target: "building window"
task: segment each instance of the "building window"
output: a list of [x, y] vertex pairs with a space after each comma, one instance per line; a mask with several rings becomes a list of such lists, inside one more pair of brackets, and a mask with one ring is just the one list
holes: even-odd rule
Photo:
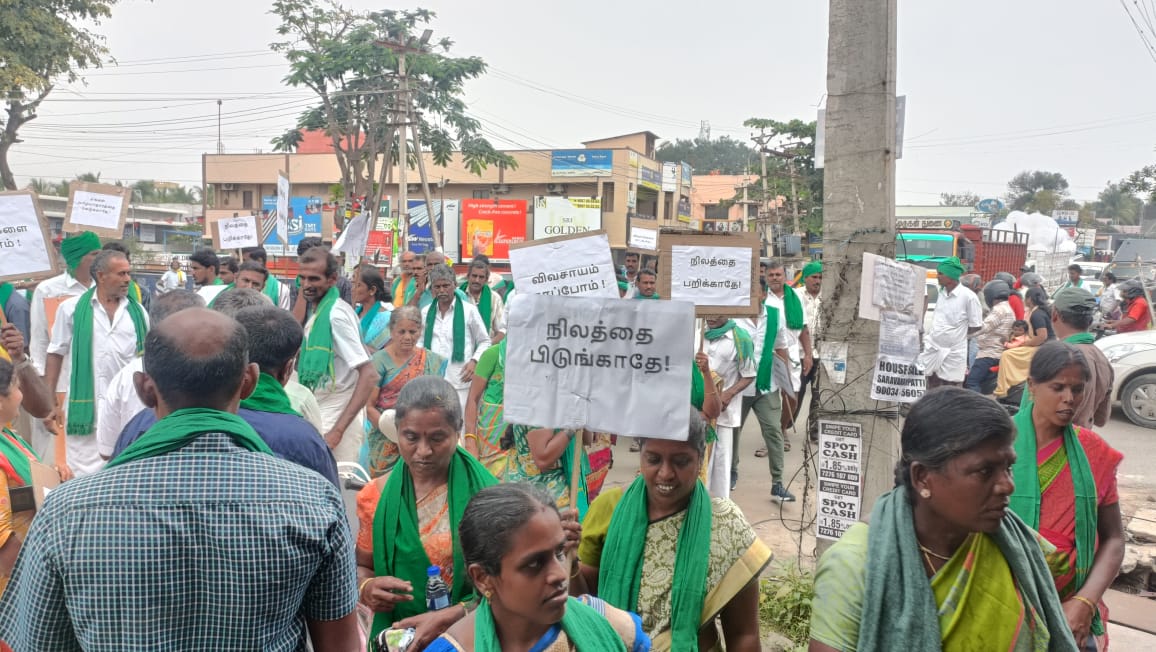
[[491, 194], [490, 190], [486, 189], [482, 189], [478, 190], [472, 190], [472, 198], [477, 199], [487, 199], [491, 198]]
[[253, 191], [247, 190], [242, 192], [242, 209], [252, 209], [253, 199]]
[[603, 212], [613, 212], [614, 208], [615, 188], [614, 183], [603, 183], [602, 189], [601, 206]]
[[705, 205], [705, 213], [704, 217], [707, 219], [725, 220], [729, 218], [729, 206], [721, 203], [717, 204], [711, 204]]

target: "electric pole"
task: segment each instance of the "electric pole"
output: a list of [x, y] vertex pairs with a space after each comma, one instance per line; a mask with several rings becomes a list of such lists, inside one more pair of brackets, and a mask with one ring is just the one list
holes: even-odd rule
[[[823, 368], [820, 375], [818, 418], [862, 425], [861, 518], [869, 515], [876, 499], [893, 487], [893, 472], [899, 449], [897, 416], [881, 417], [879, 410], [893, 410], [896, 404], [869, 399], [873, 368], [878, 352], [879, 323], [857, 317], [863, 252], [894, 258], [895, 161], [896, 99], [895, 95], [897, 0], [830, 0], [824, 183], [824, 268], [822, 293], [824, 343], [847, 343], [846, 384], [834, 385]], [[824, 551], [831, 542], [820, 539], [819, 551]]]

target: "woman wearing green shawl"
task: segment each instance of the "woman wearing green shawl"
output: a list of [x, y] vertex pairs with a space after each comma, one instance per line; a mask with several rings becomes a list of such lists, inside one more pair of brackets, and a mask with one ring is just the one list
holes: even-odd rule
[[538, 652], [646, 652], [652, 648], [638, 616], [613, 607], [594, 597], [569, 597], [570, 555], [578, 536], [578, 523], [562, 519], [550, 496], [538, 486], [519, 483], [485, 488], [472, 498], [458, 528], [468, 572], [484, 598], [476, 611], [459, 621], [429, 647], [425, 652], [497, 652], [501, 650], [531, 650]]
[[[459, 546], [457, 528], [469, 499], [484, 487], [497, 484], [497, 480], [458, 444], [463, 415], [456, 391], [443, 378], [425, 375], [411, 380], [401, 391], [395, 407], [401, 461], [388, 473], [365, 486], [356, 498], [360, 525], [357, 544], [359, 599], [374, 612], [371, 639], [388, 628], [416, 628], [416, 649], [422, 649], [465, 615], [467, 606], [476, 599]], [[426, 568], [437, 565], [451, 594], [451, 606], [434, 612], [426, 612]]]
[[4, 426], [0, 434], [0, 468], [3, 472], [5, 481], [0, 506], [0, 595], [5, 590], [9, 576], [35, 514], [34, 510], [13, 511], [10, 490], [19, 487], [26, 487], [32, 484], [31, 461], [40, 461], [29, 444], [5, 425], [15, 421], [19, 416], [23, 398], [18, 377], [12, 364], [6, 358], [0, 357], [0, 426]]
[[500, 480], [507, 483], [526, 482], [544, 486], [555, 500], [556, 506], [560, 509], [575, 508], [578, 512], [580, 522], [584, 518], [589, 504], [586, 477], [591, 473], [585, 447], [593, 442], [593, 433], [582, 431], [583, 443], [581, 450], [579, 485], [575, 505], [570, 504], [570, 479], [573, 460], [574, 437], [579, 435], [573, 430], [538, 428], [513, 424], [510, 428], [513, 440], [511, 448], [506, 451], [507, 458], [503, 469], [493, 466], [488, 467], [492, 472], [503, 471]]
[[1016, 490], [1011, 499], [1011, 509], [1057, 548], [1061, 563], [1056, 565], [1055, 582], [1067, 622], [1082, 649], [1108, 650], [1108, 640], [1105, 627], [1109, 616], [1101, 598], [1116, 576], [1124, 555], [1124, 531], [1117, 493], [1116, 470], [1123, 456], [1090, 430], [1073, 426], [1076, 410], [1080, 404], [1090, 375], [1085, 355], [1069, 343], [1054, 341], [1039, 347], [1031, 361], [1027, 391], [1015, 420], [1018, 433], [1015, 445], [1017, 460], [1013, 468]]
[[385, 287], [384, 279], [376, 268], [370, 265], [364, 265], [359, 268], [357, 276], [354, 280], [351, 293], [356, 313], [359, 318], [362, 341], [370, 354], [382, 349], [390, 338], [389, 326], [391, 319], [392, 304], [388, 302], [390, 297]]
[[896, 488], [877, 499], [869, 523], [854, 523], [820, 559], [816, 573], [810, 635], [810, 652], [909, 650], [921, 652], [945, 651], [1074, 652], [1076, 647], [1054, 588], [1043, 548], [1052, 548], [1007, 507], [1015, 487], [1009, 470], [1015, 459], [1015, 429], [1005, 411], [994, 402], [974, 392], [951, 386], [932, 390], [915, 403], [905, 421], [901, 435], [902, 454], [896, 470]]
[[724, 640], [727, 652], [756, 652], [760, 650], [757, 577], [772, 559], [771, 550], [759, 539], [736, 505], [728, 499], [710, 497], [698, 476], [706, 448], [706, 423], [697, 409], [689, 409], [689, 431], [687, 440], [644, 439], [641, 454], [641, 475], [626, 489], [607, 489], [592, 503], [583, 523], [579, 557], [582, 577], [588, 590], [617, 608], [638, 613], [655, 650], [721, 650]]

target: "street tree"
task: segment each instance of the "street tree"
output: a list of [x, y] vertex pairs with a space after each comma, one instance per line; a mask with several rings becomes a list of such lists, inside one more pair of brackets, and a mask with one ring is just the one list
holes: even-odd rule
[[1139, 223], [1144, 207], [1144, 202], [1134, 194], [1125, 181], [1120, 183], [1110, 183], [1100, 192], [1096, 201], [1091, 203], [1091, 207], [1094, 211], [1097, 218], [1107, 218], [1112, 219], [1114, 224], [1121, 225], [1135, 225]]
[[1069, 183], [1061, 173], [1035, 170], [1018, 173], [1008, 184], [1007, 204], [1010, 210], [1018, 210], [1049, 214], [1052, 210], [1059, 208], [1068, 193]]
[[108, 53], [103, 37], [89, 29], [110, 15], [116, 0], [37, 0], [35, 1], [0, 2], [0, 95], [5, 106], [0, 117], [0, 182], [6, 190], [15, 190], [17, 186], [8, 158], [12, 146], [23, 141], [20, 135], [21, 128], [36, 118], [40, 106], [60, 81], [76, 82], [84, 70], [100, 66]]
[[977, 194], [969, 190], [956, 193], [945, 192], [940, 194], [940, 206], [957, 207], [974, 207], [982, 200]]
[[[765, 199], [772, 202], [779, 196], [787, 197], [787, 204], [779, 218], [783, 223], [789, 222], [788, 231], [802, 229], [809, 233], [822, 233], [823, 171], [815, 168], [815, 148], [816, 122], [806, 122], [796, 119], [785, 122], [762, 118], [749, 118], [742, 124], [759, 132], [751, 138], [756, 144], [756, 154], [766, 153], [765, 177], [767, 189]], [[759, 199], [764, 199], [761, 180], [757, 187], [751, 187]], [[762, 176], [764, 167], [759, 160], [757, 171]]]
[[1150, 204], [1156, 204], [1156, 165], [1148, 165], [1134, 172], [1128, 177], [1120, 182], [1119, 186], [1123, 190], [1129, 193], [1142, 193], [1147, 195], [1147, 199]]
[[656, 157], [661, 162], [685, 162], [691, 165], [697, 174], [709, 174], [714, 173], [730, 175], [748, 174], [752, 160], [757, 161], [757, 155], [746, 143], [725, 136], [713, 140], [705, 139], [678, 139], [673, 142], [665, 142], [656, 149]]
[[[272, 49], [285, 55], [291, 71], [284, 81], [290, 86], [307, 88], [317, 95], [317, 102], [302, 113], [293, 129], [271, 141], [279, 151], [293, 151], [300, 142], [302, 129], [320, 129], [331, 139], [346, 192], [366, 197], [375, 213], [379, 193], [371, 192], [385, 175], [379, 175], [378, 165], [388, 168], [399, 159], [393, 127], [404, 128], [398, 108], [403, 79], [399, 74], [399, 55], [382, 42], [413, 42], [412, 35], [423, 31], [436, 16], [425, 9], [405, 10], [355, 11], [329, 0], [274, 0], [271, 12], [279, 18], [278, 35], [284, 39], [271, 44]], [[490, 165], [516, 166], [513, 158], [495, 149], [481, 134], [481, 124], [467, 113], [463, 84], [484, 74], [487, 65], [479, 57], [453, 57], [448, 54], [454, 42], [446, 38], [409, 50], [405, 56], [409, 100], [414, 105], [420, 144], [437, 165], [446, 165], [458, 150], [464, 165], [478, 176]], [[410, 141], [408, 166], [412, 166], [419, 153]]]

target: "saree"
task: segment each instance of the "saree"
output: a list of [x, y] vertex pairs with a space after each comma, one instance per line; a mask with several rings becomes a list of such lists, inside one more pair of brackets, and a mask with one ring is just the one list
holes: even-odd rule
[[[391, 312], [384, 303], [375, 303], [366, 308], [359, 307], [357, 313], [360, 318], [360, 329], [363, 343], [374, 351], [379, 351], [390, 341], [389, 323], [391, 318]], [[371, 311], [367, 314], [363, 314], [366, 310]]]
[[[711, 500], [710, 554], [707, 564], [707, 575], [702, 608], [698, 620], [701, 628], [714, 625], [714, 620], [738, 593], [757, 577], [772, 559], [772, 551], [758, 537], [736, 504], [727, 499], [715, 498]], [[688, 512], [684, 511], [648, 524], [636, 605], [645, 631], [651, 637], [653, 650], [671, 650], [671, 601], [675, 579], [674, 568], [679, 534]], [[614, 510], [625, 494], [622, 488], [606, 489], [591, 505], [583, 522], [583, 531], [578, 553], [582, 563], [600, 569], [604, 546]], [[714, 649], [722, 650], [721, 636]]]
[[[573, 507], [578, 510], [580, 523], [587, 513], [588, 501], [587, 477], [592, 472], [583, 446], [576, 505], [571, 505], [569, 488], [571, 466], [573, 462], [573, 444], [568, 444], [563, 454], [552, 469], [541, 470], [534, 461], [526, 435], [535, 428], [518, 425], [513, 426], [514, 447], [508, 451], [504, 451], [508, 458], [504, 467], [504, 475], [498, 476], [504, 483], [527, 482], [542, 485], [554, 498], [559, 511]], [[490, 467], [491, 472], [501, 465], [496, 464]], [[555, 437], [562, 431], [555, 430]]]
[[[13, 431], [5, 427], [0, 435], [0, 464], [3, 468], [6, 484], [4, 490], [0, 495], [0, 546], [4, 545], [13, 536], [18, 536], [21, 541], [25, 540], [36, 510], [13, 511], [9, 489], [25, 487], [31, 484], [31, 461], [40, 461], [32, 447]], [[0, 577], [0, 596], [5, 591], [9, 579], [6, 574]]]
[[[997, 384], [994, 394], [999, 397], [1007, 396], [1009, 390], [1013, 387], [1027, 381], [1031, 362], [1038, 347], [1022, 346], [1004, 351], [1000, 358], [997, 379]], [[1027, 317], [1029, 328], [1029, 335], [1035, 336], [1031, 324], [1031, 313]], [[1036, 308], [1032, 313], [1040, 309]]]
[[487, 379], [487, 384], [479, 403], [476, 433], [479, 461], [500, 478], [504, 471], [501, 466], [506, 454], [501, 447], [501, 439], [506, 429], [503, 419], [504, 375], [506, 352], [506, 341], [504, 340], [496, 346], [490, 347], [481, 357], [475, 370], [476, 375]]
[[[447, 362], [436, 354], [425, 349], [416, 348], [410, 358], [400, 366], [395, 363], [387, 351], [383, 349], [376, 352], [372, 357], [372, 363], [379, 376], [379, 388], [375, 406], [382, 411], [394, 408], [400, 392], [409, 381], [423, 375], [443, 376]], [[371, 477], [378, 477], [388, 472], [401, 457], [396, 442], [392, 441], [381, 432], [377, 423], [368, 423], [367, 430], [368, 471]]]

